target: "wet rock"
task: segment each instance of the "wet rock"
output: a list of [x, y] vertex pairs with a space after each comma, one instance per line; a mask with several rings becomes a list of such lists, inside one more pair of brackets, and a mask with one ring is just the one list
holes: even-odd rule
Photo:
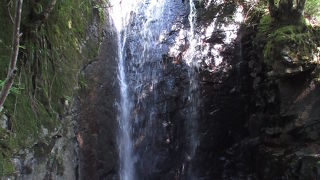
[[[316, 179], [319, 177], [317, 164], [318, 158], [317, 152], [319, 140], [318, 125], [317, 121], [320, 117], [318, 105], [320, 100], [319, 85], [314, 84], [313, 77], [318, 65], [312, 59], [312, 55], [300, 50], [283, 46], [270, 51], [273, 58], [266, 61], [266, 56], [252, 54], [250, 49], [259, 49], [259, 46], [253, 46], [249, 44], [243, 44], [244, 60], [248, 62], [248, 71], [242, 71], [248, 76], [240, 81], [248, 81], [247, 88], [242, 87], [238, 88], [243, 95], [249, 97], [248, 110], [248, 118], [245, 118], [245, 131], [249, 131], [249, 137], [255, 137], [259, 139], [259, 143], [250, 144], [246, 135], [237, 139], [233, 146], [229, 150], [233, 153], [227, 153], [226, 160], [232, 162], [226, 165], [230, 169], [225, 171], [224, 177], [240, 177], [233, 175], [240, 172], [241, 176], [248, 178], [253, 176], [257, 179], [282, 179], [284, 178], [302, 180], [307, 179]], [[244, 39], [250, 39], [250, 30], [246, 29]], [[234, 166], [230, 164], [240, 164], [244, 162], [244, 166]], [[301, 56], [305, 53], [305, 57]]]
[[[79, 179], [112, 179], [117, 177], [116, 169], [118, 165], [117, 163], [118, 159], [116, 143], [117, 121], [116, 117], [117, 113], [117, 109], [115, 105], [115, 100], [119, 97], [118, 94], [119, 91], [117, 79], [117, 48], [117, 38], [116, 31], [111, 21], [107, 21], [105, 25], [105, 33], [102, 39], [102, 43], [100, 47], [98, 57], [92, 60], [85, 66], [82, 72], [86, 85], [79, 90], [79, 94], [76, 99], [76, 114], [75, 118], [76, 122], [76, 137], [79, 148], [79, 166], [77, 171], [79, 171]], [[95, 37], [90, 37], [94, 40]]]
[[[53, 179], [57, 180], [70, 179], [77, 179], [77, 169], [78, 163], [77, 159], [76, 144], [72, 128], [72, 126], [64, 124], [65, 126], [65, 137], [57, 136], [52, 137], [52, 141], [47, 143], [39, 142], [32, 148], [19, 151], [19, 157], [25, 157], [21, 159], [15, 158], [12, 160], [18, 172], [17, 177], [19, 179], [31, 180], [36, 179]], [[65, 117], [64, 119], [66, 123], [71, 122], [71, 117]]]

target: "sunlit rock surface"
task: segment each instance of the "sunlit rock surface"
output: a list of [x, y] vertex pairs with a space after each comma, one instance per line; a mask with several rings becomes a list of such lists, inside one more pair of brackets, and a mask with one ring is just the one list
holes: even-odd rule
[[[80, 179], [160, 179], [279, 179], [286, 177], [293, 179], [312, 179], [318, 176], [318, 148], [319, 134], [317, 130], [319, 117], [319, 83], [314, 76], [317, 69], [315, 64], [312, 68], [298, 69], [285, 67], [279, 70], [268, 67], [263, 55], [263, 50], [254, 45], [257, 31], [256, 27], [247, 27], [243, 24], [246, 20], [250, 7], [254, 6], [257, 1], [244, 1], [243, 3], [209, 0], [194, 4], [197, 12], [192, 35], [189, 17], [189, 1], [170, 1], [170, 6], [166, 7], [161, 20], [153, 19], [151, 12], [141, 9], [126, 16], [128, 30], [123, 46], [125, 54], [130, 61], [124, 61], [128, 97], [132, 106], [127, 114], [132, 134], [129, 138], [132, 144], [127, 155], [132, 162], [126, 167], [135, 173], [128, 172], [126, 176], [121, 176], [122, 170], [127, 171], [120, 163], [125, 163], [119, 155], [119, 141], [119, 107], [121, 88], [119, 84], [119, 55], [116, 50], [117, 38], [116, 30], [123, 25], [119, 15], [108, 19], [115, 27], [108, 32], [101, 49], [99, 58], [93, 61], [85, 70], [85, 75], [89, 82], [90, 91], [85, 91], [80, 98], [80, 114], [78, 141], [80, 150]], [[190, 153], [192, 139], [188, 130], [188, 119], [190, 119], [190, 102], [197, 102], [197, 142], [194, 154]], [[197, 94], [198, 101], [191, 101], [190, 93]], [[284, 72], [291, 76], [278, 76], [273, 72]], [[148, 57], [138, 52], [150, 53]], [[283, 60], [288, 62], [292, 60], [284, 58]], [[191, 83], [197, 80], [197, 86]], [[129, 3], [127, 8], [134, 8]]]

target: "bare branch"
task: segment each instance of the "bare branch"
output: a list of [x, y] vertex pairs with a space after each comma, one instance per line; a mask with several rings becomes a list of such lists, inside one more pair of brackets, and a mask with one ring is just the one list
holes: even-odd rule
[[8, 13], [11, 21], [14, 25], [14, 21], [12, 15], [11, 16], [10, 6], [12, 2], [13, 1], [9, 1], [9, 3], [7, 5]]
[[0, 107], [1, 109], [8, 95], [14, 81], [14, 78], [16, 74], [16, 66], [18, 55], [19, 50], [20, 32], [21, 15], [22, 7], [23, 0], [17, 0], [16, 2], [16, 6], [14, 23], [13, 28], [14, 32], [13, 33], [12, 46], [12, 50], [9, 68], [6, 80], [0, 94]]

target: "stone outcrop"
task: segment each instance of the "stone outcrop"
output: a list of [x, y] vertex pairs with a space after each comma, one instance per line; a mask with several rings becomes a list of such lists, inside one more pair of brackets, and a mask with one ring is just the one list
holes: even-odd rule
[[[319, 177], [319, 134], [317, 130], [319, 126], [320, 99], [317, 60], [313, 62], [309, 61], [314, 54], [301, 55], [290, 47], [283, 46], [283, 49], [274, 49], [266, 57], [264, 53], [265, 44], [258, 43], [257, 27], [243, 24], [244, 16], [252, 4], [243, 4], [235, 2], [205, 1], [197, 4], [198, 15], [196, 33], [197, 43], [195, 57], [201, 65], [196, 71], [199, 84], [198, 90], [200, 99], [198, 129], [199, 143], [194, 158], [188, 161], [185, 149], [190, 141], [186, 135], [186, 110], [189, 105], [187, 100], [190, 79], [187, 75], [191, 68], [184, 61], [184, 54], [188, 50], [187, 34], [189, 27], [187, 20], [187, 13], [181, 13], [177, 21], [161, 41], [164, 47], [161, 52], [167, 49], [160, 64], [143, 64], [143, 68], [158, 68], [156, 73], [161, 73], [163, 77], [154, 84], [141, 88], [144, 100], [135, 105], [133, 115], [140, 118], [135, 124], [136, 128], [143, 127], [141, 131], [134, 131], [134, 151], [141, 159], [135, 164], [138, 176], [147, 179], [188, 179], [188, 169], [198, 179], [281, 179], [285, 178], [302, 180], [307, 179], [315, 179]], [[111, 24], [107, 24], [104, 38], [98, 58], [93, 60], [84, 68], [83, 75], [87, 83], [78, 96], [77, 136], [80, 157], [80, 179], [117, 179], [118, 165], [118, 153], [116, 141], [117, 116], [116, 100], [119, 96], [117, 78], [116, 45], [116, 35]], [[146, 120], [151, 113], [155, 120], [151, 125]], [[152, 132], [144, 130], [147, 125], [151, 127]], [[177, 6], [185, 11], [186, 6]], [[300, 57], [309, 57], [302, 61]], [[156, 96], [158, 101], [153, 105]], [[136, 100], [141, 97], [133, 96]], [[154, 109], [147, 109], [152, 105]], [[129, 37], [129, 41], [135, 38]]]
[[[116, 139], [117, 127], [117, 120], [116, 122], [117, 110], [115, 100], [119, 95], [119, 90], [117, 80], [117, 38], [116, 31], [109, 19], [107, 12], [106, 15], [106, 23], [103, 31], [102, 42], [98, 53], [98, 57], [89, 61], [89, 62], [83, 69], [81, 73], [83, 78], [81, 88], [79, 94], [76, 98], [77, 110], [76, 122], [77, 120], [76, 135], [79, 152], [79, 178], [84, 180], [87, 179], [114, 179], [117, 175], [118, 159]], [[92, 26], [89, 38], [93, 41], [98, 41], [97, 32], [98, 30], [96, 26]]]
[[[222, 63], [218, 65], [206, 60], [200, 71], [200, 89], [202, 102], [201, 107], [199, 125], [200, 142], [194, 163], [195, 171], [199, 178], [208, 179], [214, 178], [219, 179], [241, 178], [262, 179], [280, 179], [286, 177], [290, 179], [315, 179], [319, 177], [318, 152], [319, 133], [317, 131], [319, 115], [319, 55], [317, 49], [314, 45], [317, 41], [309, 42], [311, 38], [305, 38], [303, 43], [296, 38], [296, 44], [291, 43], [289, 48], [282, 42], [291, 42], [289, 36], [316, 37], [311, 30], [303, 29], [290, 31], [290, 27], [285, 27], [277, 31], [278, 35], [285, 31], [286, 39], [273, 38], [275, 39], [264, 43], [260, 42], [261, 34], [257, 35], [259, 30], [254, 26], [244, 26], [236, 32], [237, 37], [228, 44], [225, 38], [228, 34], [228, 30], [218, 28], [227, 26], [231, 23], [224, 18], [237, 13], [237, 9], [242, 8], [245, 12], [250, 4], [224, 3], [220, 5], [216, 2], [208, 6], [198, 6], [198, 29], [205, 28], [214, 20], [215, 30], [203, 40], [211, 47], [221, 43], [220, 52], [222, 59]], [[209, 54], [205, 58], [212, 57], [215, 61], [216, 56]], [[267, 52], [268, 45], [272, 52]]]

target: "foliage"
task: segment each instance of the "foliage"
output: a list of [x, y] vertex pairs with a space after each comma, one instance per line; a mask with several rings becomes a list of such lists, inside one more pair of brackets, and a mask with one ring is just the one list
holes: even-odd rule
[[258, 28], [258, 32], [261, 33], [265, 34], [269, 32], [270, 32], [270, 31], [272, 28], [272, 20], [271, 16], [267, 15], [264, 15], [260, 20], [260, 22]]
[[307, 0], [305, 6], [305, 14], [310, 17], [314, 17], [318, 19], [319, 22], [320, 20], [320, 1], [318, 0]]
[[317, 50], [313, 36], [314, 38], [312, 31], [306, 27], [302, 26], [289, 25], [289, 26], [280, 27], [273, 32], [269, 34], [268, 38], [268, 42], [266, 44], [264, 51], [264, 56], [265, 60], [269, 63], [281, 58], [283, 51], [286, 51], [290, 54], [286, 54], [292, 59], [297, 61], [295, 62], [301, 62], [312, 59], [311, 55]]
[[[18, 95], [22, 93], [20, 92], [24, 89], [22, 87], [14, 86], [12, 86], [10, 90], [10, 94], [11, 93], [15, 95]], [[1, 80], [0, 81], [0, 89], [2, 89], [4, 85], [5, 82]]]
[[319, 37], [319, 32], [320, 32], [317, 28], [309, 26], [305, 23], [293, 24], [280, 23], [276, 21], [268, 14], [264, 14], [260, 19], [257, 28], [257, 34], [254, 43], [256, 46], [256, 48], [261, 50], [263, 55], [261, 58], [263, 58], [269, 67], [274, 65], [274, 63], [282, 61], [288, 63], [287, 66], [300, 65], [306, 65], [310, 64], [315, 63], [315, 56], [318, 52], [317, 46], [320, 46]]
[[78, 78], [80, 79], [78, 80], [80, 89], [84, 90], [85, 89], [87, 88], [87, 83], [86, 83], [84, 75], [82, 73], [78, 75], [80, 76]]
[[[10, 162], [9, 158], [21, 149], [30, 148], [41, 138], [42, 128], [49, 129], [49, 135], [58, 130], [60, 125], [59, 119], [65, 114], [64, 99], [72, 99], [73, 89], [77, 85], [78, 75], [84, 59], [94, 55], [86, 47], [88, 46], [85, 41], [86, 33], [86, 29], [92, 18], [92, 8], [97, 5], [100, 1], [83, 0], [61, 1], [57, 1], [56, 5], [46, 21], [39, 23], [35, 17], [44, 11], [47, 6], [48, 1], [41, 0], [36, 3], [32, 0], [25, 0], [23, 5], [22, 24], [21, 32], [22, 32], [21, 46], [18, 63], [18, 75], [15, 80], [15, 83], [4, 105], [6, 112], [10, 120], [11, 128], [8, 133], [1, 133], [6, 131], [0, 128], [0, 163], [4, 158], [6, 162]], [[9, 60], [12, 29], [11, 14], [13, 15], [14, 1], [0, 1], [0, 80], [5, 80]], [[97, 45], [89, 42], [92, 49], [97, 49]], [[6, 172], [11, 168], [5, 164]], [[103, 12], [99, 12], [101, 17]], [[0, 81], [0, 86], [4, 82]]]
[[0, 153], [0, 177], [7, 176], [15, 175], [14, 174], [15, 170], [13, 165], [10, 160], [10, 159], [3, 157], [2, 153], [1, 155]]
[[12, 146], [12, 140], [9, 132], [0, 128], [0, 166], [0, 177], [4, 175], [10, 175], [14, 172], [14, 168], [9, 158], [9, 156], [11, 153], [13, 147]]

